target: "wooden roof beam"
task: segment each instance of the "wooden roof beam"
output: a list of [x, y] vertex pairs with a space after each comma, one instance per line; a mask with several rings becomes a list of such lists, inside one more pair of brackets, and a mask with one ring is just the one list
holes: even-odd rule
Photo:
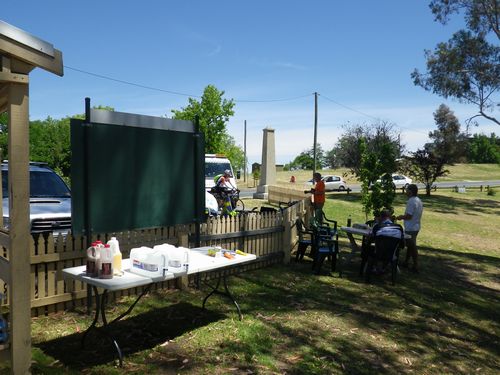
[[0, 21], [0, 54], [6, 56], [14, 57], [18, 62], [11, 64], [11, 68], [12, 72], [26, 74], [36, 66], [60, 76], [63, 76], [63, 70], [62, 53], [50, 44], [34, 36], [3, 21]]

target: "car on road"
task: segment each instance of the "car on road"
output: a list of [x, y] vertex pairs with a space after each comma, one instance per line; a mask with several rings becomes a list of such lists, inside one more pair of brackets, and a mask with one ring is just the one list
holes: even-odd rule
[[[343, 179], [342, 177], [333, 175], [326, 175], [322, 177], [322, 179], [325, 184], [325, 190], [328, 191], [344, 191], [348, 189], [348, 187], [346, 183]], [[306, 182], [306, 188], [310, 188], [313, 184], [313, 180], [312, 179]]]
[[[395, 189], [407, 188], [409, 184], [413, 183], [412, 182], [412, 179], [408, 177], [401, 174], [392, 174], [393, 185]], [[380, 179], [376, 181], [378, 182], [376, 183], [381, 183], [381, 179]]]
[[[30, 162], [29, 166], [30, 186], [30, 230], [32, 234], [53, 232], [55, 234], [67, 234], [71, 229], [71, 193], [69, 188], [60, 176], [45, 163]], [[3, 223], [6, 228], [10, 227], [9, 206], [8, 171], [8, 164], [4, 161], [1, 166], [2, 176]]]

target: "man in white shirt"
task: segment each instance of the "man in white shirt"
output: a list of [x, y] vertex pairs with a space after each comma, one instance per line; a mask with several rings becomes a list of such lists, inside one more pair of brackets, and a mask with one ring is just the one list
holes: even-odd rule
[[404, 215], [397, 216], [398, 220], [404, 220], [405, 233], [411, 236], [411, 238], [406, 240], [407, 251], [405, 262], [401, 265], [407, 267], [411, 256], [413, 263], [411, 270], [418, 274], [418, 252], [416, 240], [418, 234], [421, 228], [421, 219], [423, 211], [423, 206], [422, 202], [418, 196], [418, 188], [415, 184], [411, 184], [407, 187], [406, 192], [409, 199], [408, 199]]

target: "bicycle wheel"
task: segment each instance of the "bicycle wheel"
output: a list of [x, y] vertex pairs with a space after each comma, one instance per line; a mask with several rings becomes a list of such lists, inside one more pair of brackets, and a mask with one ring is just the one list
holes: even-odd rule
[[238, 211], [244, 211], [245, 209], [245, 208], [244, 204], [242, 200], [238, 198], [235, 202], [234, 209]]

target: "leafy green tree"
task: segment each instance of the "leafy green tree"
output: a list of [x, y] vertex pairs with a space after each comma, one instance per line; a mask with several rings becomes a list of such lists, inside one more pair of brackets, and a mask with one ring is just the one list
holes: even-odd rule
[[[70, 144], [70, 118], [84, 118], [84, 114], [78, 114], [73, 116], [60, 119], [56, 119], [48, 117], [44, 120], [40, 120], [30, 121], [29, 125], [30, 133], [30, 160], [33, 161], [45, 162], [67, 181], [70, 175], [71, 155]], [[7, 113], [0, 114], [0, 147], [2, 148], [3, 158], [8, 159], [8, 132]], [[106, 106], [93, 106], [94, 109], [114, 110], [114, 108]]]
[[338, 167], [339, 166], [338, 163], [335, 149], [331, 149], [330, 151], [326, 152], [325, 157], [324, 156], [325, 167], [328, 167], [333, 169]]
[[432, 0], [429, 6], [432, 12], [435, 16], [435, 20], [443, 24], [447, 24], [452, 14], [464, 14], [467, 27], [475, 33], [479, 35], [485, 35], [493, 31], [500, 40], [500, 6], [497, 0]]
[[234, 115], [233, 109], [235, 104], [233, 100], [223, 99], [224, 91], [219, 91], [214, 85], [208, 85], [204, 91], [200, 102], [193, 98], [189, 98], [189, 104], [180, 110], [172, 110], [173, 118], [177, 119], [194, 121], [198, 115], [200, 130], [205, 136], [205, 153], [226, 153], [227, 149], [227, 123], [230, 117]]
[[466, 146], [465, 135], [460, 130], [460, 123], [458, 119], [446, 104], [441, 104], [434, 114], [434, 118], [438, 129], [431, 132], [429, 134], [430, 139], [433, 140], [433, 144], [431, 145], [433, 153], [437, 154], [449, 164], [457, 162], [465, 158], [466, 150], [465, 151]]
[[302, 152], [294, 159], [294, 163], [299, 169], [312, 170], [314, 169], [314, 161], [313, 157], [306, 152]]
[[[397, 170], [396, 155], [395, 149], [390, 142], [381, 143], [376, 152], [369, 149], [365, 139], [360, 139], [358, 146], [361, 152], [361, 160], [359, 169], [356, 174], [361, 184], [361, 191], [363, 208], [367, 218], [368, 218], [371, 212], [376, 218], [378, 216], [383, 208], [392, 209], [395, 196], [395, 190], [391, 175]], [[377, 182], [380, 177], [381, 182]]]
[[70, 118], [68, 117], [59, 120], [49, 117], [44, 120], [30, 121], [30, 159], [36, 161], [47, 162], [49, 166], [64, 177], [68, 177], [70, 173], [71, 158], [70, 135]]
[[[302, 151], [290, 164], [297, 169], [312, 170], [314, 169], [314, 149], [312, 148], [307, 150]], [[316, 167], [321, 170], [325, 165], [324, 152], [320, 144], [317, 144], [316, 151]]]
[[500, 125], [500, 120], [490, 113], [500, 104], [495, 99], [495, 95], [500, 89], [500, 47], [494, 43], [494, 38], [487, 38], [491, 32], [500, 40], [500, 5], [498, 0], [432, 0], [430, 6], [436, 21], [446, 24], [449, 20], [451, 15], [457, 13], [464, 15], [468, 30], [461, 30], [455, 33], [449, 41], [444, 43], [439, 43], [433, 52], [426, 50], [425, 54], [427, 62], [427, 73], [423, 74], [416, 70], [411, 74], [414, 84], [445, 98], [454, 98], [461, 102], [475, 104], [479, 112], [468, 120], [472, 121], [475, 117], [482, 117]]
[[424, 148], [410, 154], [410, 156], [405, 157], [401, 167], [403, 171], [417, 182], [422, 182], [425, 186], [427, 196], [431, 196], [431, 189], [437, 178], [447, 175], [449, 171], [445, 169], [446, 160], [429, 150]]
[[230, 160], [232, 164], [234, 170], [244, 171], [245, 163], [245, 156], [243, 151], [241, 147], [237, 146], [233, 137], [226, 134], [225, 149], [224, 153]]
[[496, 137], [493, 132], [489, 137], [483, 134], [474, 134], [473, 138], [470, 140], [469, 149], [469, 153], [468, 158], [471, 163], [500, 163], [500, 138]]
[[403, 153], [404, 147], [400, 142], [400, 133], [396, 131], [394, 125], [388, 122], [381, 121], [373, 124], [358, 125], [343, 125], [344, 131], [334, 147], [330, 152], [334, 154], [336, 158], [335, 162], [337, 166], [342, 166], [350, 168], [352, 173], [358, 175], [361, 166], [362, 152], [360, 147], [362, 139], [367, 151], [378, 153], [381, 146], [386, 144], [390, 144], [397, 159]]
[[[35, 161], [45, 162], [58, 173], [64, 177], [69, 177], [70, 169], [70, 136], [69, 117], [62, 119], [54, 119], [50, 117], [44, 120], [30, 121], [29, 125], [30, 133], [30, 160]], [[0, 118], [0, 146], [2, 149], [2, 158], [8, 159], [8, 134], [7, 113], [3, 113]]]

